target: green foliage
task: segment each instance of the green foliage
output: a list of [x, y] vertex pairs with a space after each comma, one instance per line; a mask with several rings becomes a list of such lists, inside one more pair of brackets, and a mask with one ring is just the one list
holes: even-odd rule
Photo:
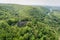
[[[60, 12], [54, 12], [56, 11], [50, 12], [53, 14], [47, 15], [49, 13], [49, 9], [45, 8], [46, 7], [34, 6], [26, 6], [11, 4], [13, 5], [8, 4], [10, 5], [7, 4], [3, 5], [4, 4], [0, 4], [0, 40], [58, 40], [58, 34], [60, 30], [60, 24], [59, 26], [60, 22], [59, 19], [60, 21], [59, 14], [57, 16], [56, 13], [60, 13]], [[27, 21], [26, 25], [19, 27], [17, 26], [18, 24], [19, 21], [21, 25], [23, 22]], [[22, 22], [21, 23], [21, 21], [22, 21]]]

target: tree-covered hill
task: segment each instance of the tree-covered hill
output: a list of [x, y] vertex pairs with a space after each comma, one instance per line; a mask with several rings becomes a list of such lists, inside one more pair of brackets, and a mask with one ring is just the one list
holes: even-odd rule
[[59, 40], [59, 38], [60, 36], [58, 36], [60, 32], [60, 12], [56, 10], [49, 11], [51, 10], [47, 8], [42, 6], [29, 6], [25, 5], [11, 4], [0, 4], [0, 40]]

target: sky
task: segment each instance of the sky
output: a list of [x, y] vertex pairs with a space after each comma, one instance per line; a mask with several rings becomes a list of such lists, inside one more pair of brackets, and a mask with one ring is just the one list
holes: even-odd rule
[[29, 5], [43, 5], [46, 6], [44, 5], [51, 6], [60, 6], [60, 0], [0, 0], [0, 3], [9, 3], [16, 4]]

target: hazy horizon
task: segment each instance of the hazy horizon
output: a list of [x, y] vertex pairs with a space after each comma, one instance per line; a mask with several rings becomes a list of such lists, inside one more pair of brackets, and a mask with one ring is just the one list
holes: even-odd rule
[[28, 5], [38, 5], [51, 6], [60, 6], [60, 0], [0, 0], [0, 3], [6, 3], [11, 4], [15, 4]]

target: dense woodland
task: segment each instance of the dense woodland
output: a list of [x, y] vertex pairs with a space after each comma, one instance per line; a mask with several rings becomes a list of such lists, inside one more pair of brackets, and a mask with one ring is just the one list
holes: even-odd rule
[[52, 11], [49, 9], [45, 7], [41, 6], [27, 6], [23, 5], [11, 4], [0, 4], [0, 40], [60, 40], [60, 10], [53, 10], [52, 8]]

